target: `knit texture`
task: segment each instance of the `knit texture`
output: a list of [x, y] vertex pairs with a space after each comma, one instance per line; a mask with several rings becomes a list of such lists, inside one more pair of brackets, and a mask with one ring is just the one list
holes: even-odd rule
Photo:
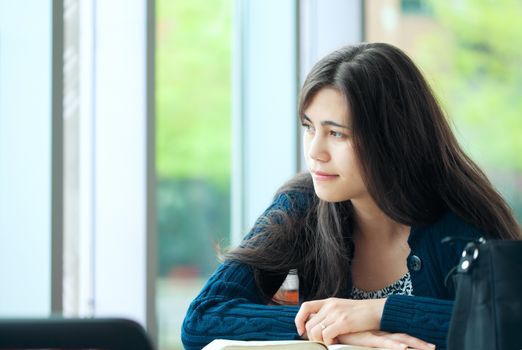
[[[234, 262], [227, 262], [219, 266], [190, 306], [185, 317], [182, 329], [182, 341], [186, 349], [200, 349], [213, 340], [219, 338], [242, 340], [280, 340], [299, 339], [294, 322], [299, 306], [266, 305], [255, 283], [253, 272], [249, 266]], [[454, 290], [444, 285], [444, 279], [451, 268], [457, 264], [463, 247], [462, 244], [451, 245], [439, 243], [445, 236], [463, 236], [471, 238], [478, 238], [484, 234], [465, 223], [453, 214], [448, 213], [435, 224], [425, 227], [412, 227], [408, 242], [411, 249], [407, 264], [414, 256], [421, 260], [421, 268], [409, 269], [413, 287], [414, 296], [398, 295], [390, 295], [386, 302], [381, 321], [381, 331], [406, 333], [437, 345], [437, 349], [445, 349], [447, 333], [453, 304]], [[303, 209], [309, 202], [309, 196], [301, 193], [280, 194], [260, 218], [248, 236], [256, 233], [266, 217], [274, 210], [294, 211]], [[351, 286], [347, 286], [346, 291], [352, 291]]]

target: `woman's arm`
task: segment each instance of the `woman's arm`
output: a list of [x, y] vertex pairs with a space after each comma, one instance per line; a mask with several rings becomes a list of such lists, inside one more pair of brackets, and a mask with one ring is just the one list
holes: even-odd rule
[[381, 330], [394, 333], [406, 333], [434, 344], [440, 349], [446, 349], [446, 339], [450, 321], [453, 304], [453, 301], [423, 297], [399, 295], [389, 295], [385, 304], [380, 325]]
[[[214, 339], [219, 338], [245, 340], [249, 339], [266, 340], [277, 340], [300, 339], [295, 326], [294, 319], [299, 307], [294, 306], [267, 305], [266, 301], [256, 284], [252, 268], [245, 264], [237, 262], [227, 261], [219, 267], [210, 278], [200, 293], [190, 306], [184, 320], [182, 328], [182, 341], [186, 349], [199, 349]], [[292, 194], [288, 193], [280, 193], [274, 201], [258, 220], [246, 238], [252, 237], [260, 232], [269, 217], [276, 211], [293, 211], [298, 212], [304, 210], [306, 197], [290, 198]], [[275, 293], [286, 276], [269, 275], [264, 277], [264, 283], [271, 289], [264, 292]]]
[[[307, 338], [318, 341], [323, 341], [327, 344], [348, 341], [358, 345], [369, 346], [390, 347], [391, 343], [401, 340], [408, 346], [423, 349], [432, 349], [434, 344], [439, 349], [444, 349], [446, 345], [446, 339], [453, 302], [447, 300], [401, 295], [391, 295], [384, 299], [377, 299], [357, 300], [337, 298], [331, 298], [307, 302], [303, 303], [296, 317], [296, 327], [299, 333]], [[400, 349], [400, 343], [396, 344]]]
[[286, 306], [264, 305], [263, 299], [256, 286], [253, 274], [249, 266], [233, 262], [227, 262], [219, 267], [190, 306], [183, 323], [182, 330], [182, 341], [186, 349], [200, 349], [214, 339], [219, 338], [245, 340], [249, 339], [266, 340], [278, 340], [299, 339], [294, 322], [295, 316], [298, 310], [298, 306]]

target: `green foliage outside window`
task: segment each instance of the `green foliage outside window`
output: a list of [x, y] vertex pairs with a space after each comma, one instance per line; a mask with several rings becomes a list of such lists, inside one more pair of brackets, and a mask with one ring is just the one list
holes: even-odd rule
[[433, 86], [445, 106], [453, 122], [462, 145], [486, 171], [495, 184], [512, 206], [520, 222], [522, 222], [522, 70], [520, 64], [522, 60], [522, 32], [519, 27], [519, 20], [522, 16], [522, 2], [515, 0], [503, 0], [499, 1], [479, 0], [443, 1], [431, 0], [430, 5], [435, 19], [444, 30], [424, 36], [420, 44], [418, 61], [433, 82]]
[[[232, 0], [203, 0], [177, 1], [163, 0], [157, 2], [157, 146], [159, 252], [161, 275], [169, 274], [171, 266], [197, 266], [202, 273], [210, 271], [215, 264], [215, 255], [212, 249], [214, 241], [226, 245], [229, 237], [231, 137], [231, 92]], [[419, 45], [415, 59], [421, 65], [454, 123], [459, 138], [464, 147], [487, 172], [515, 210], [518, 217], [522, 222], [522, 86], [522, 32], [518, 27], [518, 19], [522, 17], [522, 3], [517, 0], [471, 0], [449, 1], [426, 0], [421, 2], [443, 30], [424, 35]]]
[[157, 2], [156, 101], [157, 120], [156, 124], [157, 140], [156, 144], [158, 185], [157, 192], [159, 273], [163, 275], [172, 273], [172, 266], [193, 268], [200, 273], [207, 273], [215, 267], [216, 259], [213, 249], [213, 243], [227, 244], [230, 230], [230, 221], [231, 111], [231, 50], [232, 0], [199, 0], [181, 1], [163, 0]]

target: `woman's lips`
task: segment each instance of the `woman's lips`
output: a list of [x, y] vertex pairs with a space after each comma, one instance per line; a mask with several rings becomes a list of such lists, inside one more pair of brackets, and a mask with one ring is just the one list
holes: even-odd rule
[[327, 173], [319, 171], [312, 171], [312, 175], [315, 180], [321, 181], [325, 181], [332, 180], [338, 177], [338, 175], [332, 174]]

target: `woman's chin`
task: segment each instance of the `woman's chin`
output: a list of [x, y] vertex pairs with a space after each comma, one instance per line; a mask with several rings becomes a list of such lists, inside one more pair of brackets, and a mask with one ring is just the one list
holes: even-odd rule
[[323, 200], [322, 201], [334, 203], [338, 202], [342, 202], [348, 200], [347, 196], [335, 191], [322, 189], [317, 186], [314, 186], [314, 188], [315, 192], [319, 199]]

